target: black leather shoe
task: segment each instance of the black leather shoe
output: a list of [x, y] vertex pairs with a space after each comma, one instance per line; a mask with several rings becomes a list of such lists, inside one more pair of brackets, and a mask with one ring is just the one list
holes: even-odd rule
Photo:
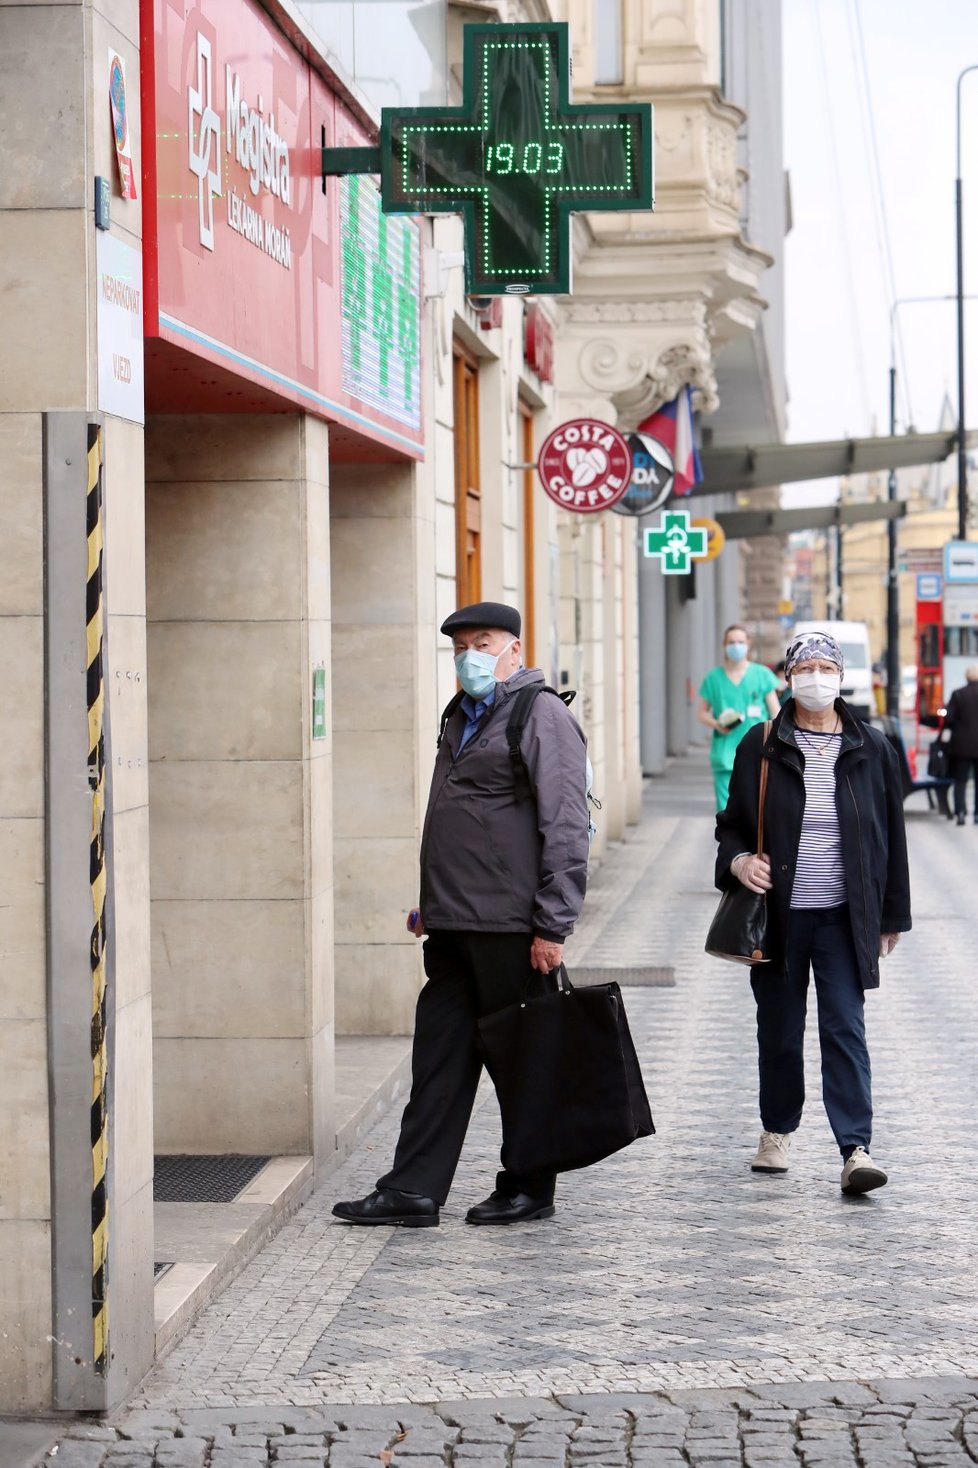
[[337, 1202], [332, 1209], [332, 1214], [343, 1222], [359, 1225], [399, 1225], [407, 1227], [435, 1227], [439, 1225], [439, 1205], [433, 1199], [388, 1188], [379, 1188], [361, 1200]]
[[556, 1210], [552, 1200], [534, 1198], [525, 1193], [509, 1196], [498, 1191], [492, 1193], [489, 1198], [469, 1209], [466, 1215], [466, 1222], [475, 1225], [503, 1225], [525, 1221], [540, 1220], [552, 1217]]

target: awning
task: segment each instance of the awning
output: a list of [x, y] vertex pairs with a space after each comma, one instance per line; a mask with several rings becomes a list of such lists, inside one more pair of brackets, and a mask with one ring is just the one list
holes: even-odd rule
[[746, 538], [767, 535], [785, 535], [796, 531], [851, 524], [882, 519], [898, 519], [906, 516], [907, 506], [905, 501], [873, 501], [868, 503], [834, 504], [787, 510], [773, 508], [769, 510], [716, 512], [715, 517], [728, 539]]
[[[691, 491], [694, 496], [773, 487], [786, 483], [938, 463], [947, 458], [957, 445], [956, 432], [946, 431], [930, 434], [913, 434], [800, 444], [766, 444], [755, 447], [703, 447], [700, 456], [705, 480]], [[969, 433], [969, 443], [977, 437]]]

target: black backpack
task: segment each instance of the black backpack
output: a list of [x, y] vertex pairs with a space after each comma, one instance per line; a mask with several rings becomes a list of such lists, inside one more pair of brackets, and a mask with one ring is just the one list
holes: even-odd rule
[[[518, 804], [533, 796], [521, 747], [521, 739], [532, 705], [539, 694], [548, 693], [557, 697], [568, 707], [576, 696], [576, 690], [559, 691], [543, 683], [531, 683], [520, 689], [513, 698], [506, 729], [506, 735], [514, 782], [514, 794]], [[464, 695], [464, 690], [457, 693], [443, 711], [436, 747], [441, 746], [449, 720], [459, 706]], [[601, 803], [593, 794], [589, 778], [585, 796], [589, 806], [600, 811]], [[595, 830], [589, 810], [589, 841], [593, 836]], [[590, 760], [587, 764], [589, 777], [591, 773]]]

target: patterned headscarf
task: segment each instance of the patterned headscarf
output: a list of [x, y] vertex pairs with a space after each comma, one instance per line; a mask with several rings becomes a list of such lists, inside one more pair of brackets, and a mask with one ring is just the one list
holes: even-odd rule
[[840, 673], [844, 672], [844, 662], [843, 655], [838, 643], [826, 632], [817, 631], [797, 636], [786, 648], [784, 675], [786, 679], [790, 678], [793, 669], [798, 662], [814, 658], [829, 660], [838, 666]]

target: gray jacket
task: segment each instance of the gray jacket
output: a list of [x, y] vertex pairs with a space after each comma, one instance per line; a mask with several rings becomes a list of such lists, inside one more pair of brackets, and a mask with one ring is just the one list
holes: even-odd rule
[[584, 900], [588, 855], [588, 816], [585, 789], [586, 739], [573, 716], [557, 696], [544, 692], [533, 701], [520, 744], [534, 798], [517, 803], [506, 734], [511, 696], [528, 683], [545, 681], [539, 669], [524, 669], [497, 685], [494, 705], [456, 759], [456, 751], [467, 720], [460, 707], [450, 719], [435, 764], [421, 846], [421, 914], [426, 929], [529, 933], [561, 943], [573, 930]]

